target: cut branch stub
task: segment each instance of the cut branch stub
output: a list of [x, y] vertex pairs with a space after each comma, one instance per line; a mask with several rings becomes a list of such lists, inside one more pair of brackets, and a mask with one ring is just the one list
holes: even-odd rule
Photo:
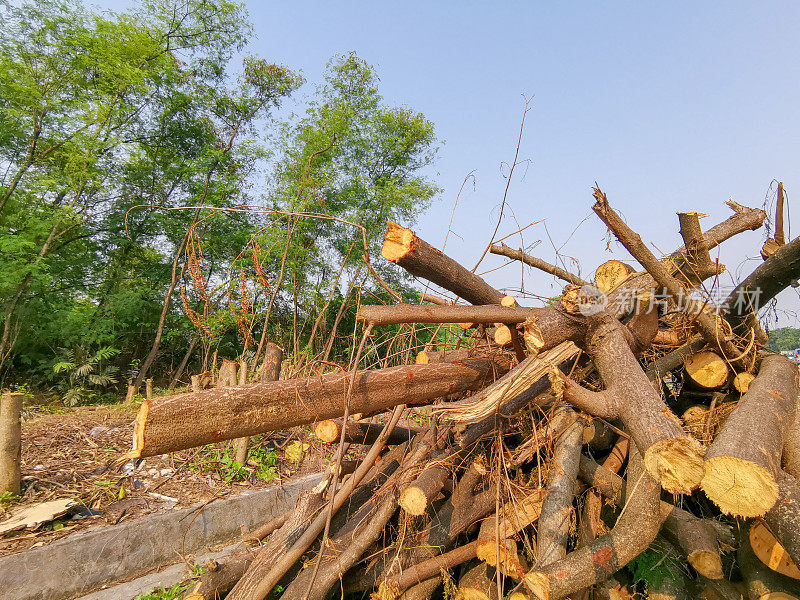
[[777, 476], [780, 468], [784, 438], [795, 417], [797, 396], [799, 389], [797, 364], [781, 355], [769, 355], [763, 359], [758, 374], [707, 452], [701, 486], [705, 493], [724, 513], [745, 517], [761, 516], [773, 506], [778, 496]]
[[426, 279], [450, 291], [472, 304], [500, 304], [504, 295], [486, 283], [483, 279], [471, 272], [455, 261], [416, 236], [413, 231], [389, 221], [381, 253], [382, 257], [401, 266], [412, 275]]

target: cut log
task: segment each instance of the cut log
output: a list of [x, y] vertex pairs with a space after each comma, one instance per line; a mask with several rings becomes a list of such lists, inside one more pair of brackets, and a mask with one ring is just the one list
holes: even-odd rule
[[588, 545], [571, 552], [564, 558], [549, 565], [531, 570], [523, 579], [525, 585], [537, 600], [559, 600], [610, 576], [645, 550], [655, 538], [661, 526], [662, 518], [659, 507], [660, 485], [644, 472], [626, 507], [609, 533], [598, 538]]
[[[192, 392], [200, 392], [202, 389], [201, 383], [202, 377], [201, 373], [196, 375], [191, 375], [191, 388]], [[134, 386], [129, 386], [129, 391], [130, 393]], [[127, 398], [126, 401], [127, 403]]]
[[800, 483], [794, 476], [782, 471], [778, 477], [778, 498], [773, 508], [763, 516], [769, 528], [775, 535], [795, 565], [800, 565]]
[[21, 393], [3, 392], [0, 398], [0, 493], [8, 493], [19, 496], [21, 490], [21, 413], [24, 395]]
[[[459, 323], [468, 322], [472, 325], [476, 324], [511, 323], [521, 323], [533, 316], [541, 314], [545, 309], [527, 308], [511, 305], [503, 305], [499, 306], [489, 305], [478, 306], [456, 305], [438, 306], [400, 304], [396, 305], [363, 305], [358, 309], [357, 318], [360, 322], [369, 322], [375, 325], [384, 325], [410, 323]], [[500, 300], [507, 298], [514, 299], [506, 296]]]
[[136, 387], [130, 383], [127, 388], [124, 404], [130, 404], [133, 400], [135, 396], [136, 392]]
[[516, 250], [503, 243], [499, 245], [492, 244], [489, 251], [493, 254], [505, 256], [512, 259], [521, 261], [526, 264], [555, 276], [571, 284], [580, 286], [588, 284], [579, 277], [557, 266], [551, 264], [537, 257], [532, 256], [520, 250]]
[[148, 377], [145, 381], [146, 393], [146, 398], [148, 399], [152, 398], [153, 394], [153, 379]]
[[202, 574], [199, 580], [191, 590], [181, 600], [214, 600], [225, 596], [242, 577], [252, 563], [255, 555], [249, 548], [225, 557], [221, 563], [210, 561], [206, 572]]
[[377, 592], [371, 597], [375, 600], [393, 600], [399, 596], [402, 591], [435, 575], [442, 570], [449, 570], [475, 557], [477, 542], [470, 542], [451, 551], [419, 563], [405, 570], [398, 575], [387, 579], [381, 583]]
[[686, 359], [684, 364], [687, 373], [693, 382], [703, 389], [715, 389], [722, 386], [727, 380], [728, 376], [728, 367], [725, 361], [716, 353], [712, 351], [703, 351], [692, 355]]
[[[336, 417], [343, 414], [350, 373], [339, 373], [298, 380], [286, 380], [154, 398], [143, 403], [136, 418], [133, 448], [125, 459], [151, 456], [234, 438], [253, 435]], [[503, 362], [483, 359], [470, 359], [457, 364], [450, 363], [404, 366], [356, 372], [350, 406], [350, 411], [375, 414], [401, 404], [415, 405], [427, 403], [436, 398], [464, 391], [479, 389], [492, 379], [495, 372], [503, 372]]]
[[454, 304], [454, 302], [431, 294], [425, 293], [419, 293], [419, 297], [421, 302], [428, 302], [432, 304], [443, 306], [452, 305]]
[[494, 580], [494, 569], [490, 569], [486, 563], [474, 560], [464, 566], [467, 568], [463, 575], [459, 578], [457, 591], [453, 600], [496, 600], [498, 597], [497, 586]]
[[412, 516], [422, 516], [427, 510], [430, 502], [442, 489], [446, 481], [450, 476], [452, 472], [448, 459], [452, 459], [452, 453], [448, 452], [442, 454], [428, 464], [415, 480], [404, 489], [399, 498], [399, 505], [405, 512]]
[[769, 355], [762, 360], [758, 374], [707, 452], [701, 486], [705, 493], [724, 513], [746, 517], [762, 516], [774, 505], [778, 494], [776, 478], [780, 468], [784, 437], [795, 417], [797, 397], [800, 392], [800, 384], [797, 364], [781, 355]]
[[555, 446], [549, 472], [545, 495], [542, 504], [536, 539], [536, 566], [540, 567], [564, 558], [566, 554], [570, 531], [572, 506], [576, 488], [583, 437], [584, 421], [576, 418], [574, 411], [562, 404], [557, 406], [552, 427], [561, 434], [554, 441]]
[[688, 493], [698, 486], [703, 474], [702, 446], [684, 432], [678, 419], [671, 411], [650, 383], [628, 345], [625, 335], [625, 328], [612, 315], [600, 313], [592, 317], [587, 343], [595, 365], [607, 390], [594, 393], [565, 377], [564, 399], [589, 414], [606, 419], [621, 419], [639, 449], [643, 449], [645, 468], [670, 493]]
[[472, 304], [499, 304], [504, 295], [487, 284], [483, 279], [471, 272], [455, 261], [416, 236], [413, 231], [389, 221], [381, 253], [382, 257], [397, 264], [414, 276], [426, 279], [450, 291]]
[[595, 273], [595, 286], [602, 292], [606, 294], [615, 289], [633, 273], [634, 269], [625, 263], [617, 260], [609, 260], [598, 267]]
[[[365, 423], [348, 420], [345, 429], [345, 435], [344, 439], [346, 443], [368, 445], [375, 442], [384, 429], [383, 425], [363, 422]], [[325, 443], [338, 443], [341, 435], [342, 419], [331, 419], [318, 422], [314, 429], [315, 435]], [[411, 440], [418, 431], [396, 426], [392, 431], [387, 442], [390, 446]]]

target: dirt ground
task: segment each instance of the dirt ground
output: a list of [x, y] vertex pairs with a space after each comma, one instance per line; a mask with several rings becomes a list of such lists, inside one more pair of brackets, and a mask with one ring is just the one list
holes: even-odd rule
[[[139, 464], [119, 465], [119, 459], [131, 446], [134, 417], [138, 408], [137, 404], [78, 408], [52, 415], [34, 407], [24, 409], [22, 462], [23, 492], [19, 501], [3, 504], [0, 510], [0, 523], [23, 509], [45, 501], [71, 498], [81, 504], [67, 515], [36, 529], [10, 533], [0, 539], [0, 556], [20, 552], [90, 528], [136, 519], [156, 512], [181, 508], [237, 494], [249, 489], [262, 489], [304, 474], [318, 471], [332, 454], [332, 448], [313, 438], [307, 426], [251, 438], [252, 455], [265, 460], [249, 460], [245, 472], [230, 466], [230, 443], [222, 443], [142, 460]], [[298, 463], [286, 457], [286, 450], [299, 448], [298, 440], [306, 451]]]

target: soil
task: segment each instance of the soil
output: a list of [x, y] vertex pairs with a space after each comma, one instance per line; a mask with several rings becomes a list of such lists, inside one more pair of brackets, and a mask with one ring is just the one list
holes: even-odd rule
[[[251, 490], [266, 488], [305, 474], [319, 471], [331, 456], [333, 448], [314, 438], [309, 427], [301, 427], [251, 438], [250, 447], [275, 454], [274, 477], [270, 482], [258, 477], [259, 464], [250, 460], [241, 480], [226, 481], [233, 473], [220, 458], [231, 442], [226, 442], [123, 464], [119, 460], [131, 447], [133, 421], [139, 404], [123, 405], [84, 407], [49, 414], [50, 408], [27, 407], [23, 410], [22, 491], [20, 500], [0, 506], [0, 523], [23, 509], [45, 501], [72, 498], [81, 504], [67, 515], [37, 528], [9, 533], [0, 539], [0, 556], [21, 552], [89, 528], [120, 523], [162, 511], [178, 509]], [[309, 445], [299, 464], [286, 458], [285, 451], [297, 440]]]

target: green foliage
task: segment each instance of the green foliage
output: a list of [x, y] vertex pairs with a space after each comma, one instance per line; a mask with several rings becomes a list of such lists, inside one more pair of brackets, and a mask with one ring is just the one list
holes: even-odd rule
[[199, 470], [203, 473], [215, 473], [225, 482], [248, 480], [252, 477], [268, 482], [278, 476], [276, 464], [278, 457], [273, 449], [260, 444], [260, 435], [251, 439], [251, 444], [248, 450], [248, 460], [257, 463], [253, 471], [246, 465], [239, 464], [235, 459], [235, 449], [229, 445], [222, 447], [204, 447], [190, 466]]
[[769, 348], [776, 352], [789, 350], [793, 350], [800, 347], [800, 329], [789, 327], [785, 327], [770, 331], [768, 344]]
[[165, 588], [163, 585], [156, 588], [147, 593], [138, 596], [133, 600], [176, 600], [182, 596], [189, 588], [191, 584], [179, 582], [175, 584], [169, 589]]
[[52, 367], [55, 374], [63, 373], [67, 375], [66, 381], [62, 381], [59, 387], [64, 394], [63, 403], [69, 406], [74, 406], [80, 404], [85, 404], [96, 398], [99, 389], [117, 382], [114, 376], [119, 368], [114, 365], [107, 364], [108, 360], [117, 355], [121, 351], [110, 346], [102, 347], [93, 353], [83, 346], [77, 346], [71, 349], [62, 348], [61, 360]]
[[650, 548], [642, 553], [628, 564], [628, 569], [632, 573], [634, 581], [639, 582], [644, 582], [649, 589], [660, 589], [663, 583], [664, 579], [669, 578], [679, 582], [681, 578], [681, 566], [674, 557], [662, 553], [656, 549]]
[[4, 492], [0, 493], [0, 510], [5, 511], [9, 508], [16, 502], [21, 498], [19, 496], [9, 491]]

